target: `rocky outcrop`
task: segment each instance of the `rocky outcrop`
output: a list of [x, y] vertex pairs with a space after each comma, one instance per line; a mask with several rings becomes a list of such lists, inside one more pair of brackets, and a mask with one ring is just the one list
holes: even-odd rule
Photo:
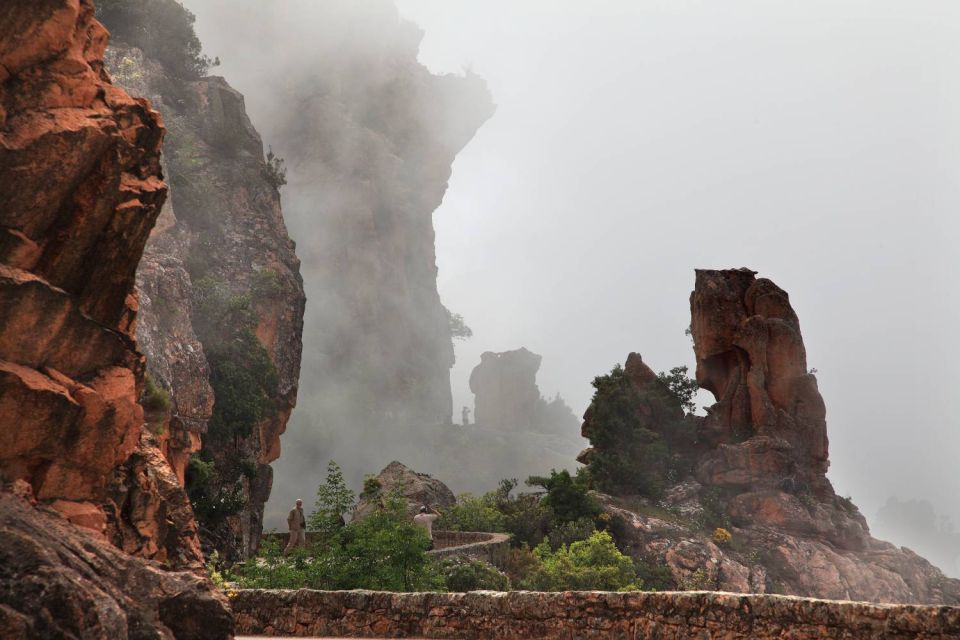
[[456, 504], [456, 498], [451, 490], [441, 481], [426, 474], [417, 472], [394, 460], [384, 468], [374, 479], [379, 491], [373, 495], [362, 495], [353, 513], [353, 520], [359, 520], [382, 506], [385, 498], [396, 490], [406, 500], [408, 513], [413, 516], [425, 505], [432, 508], [443, 509]]
[[[946, 578], [938, 569], [912, 552], [872, 538], [866, 520], [849, 500], [836, 495], [825, 474], [828, 464], [825, 407], [807, 363], [799, 323], [786, 292], [749, 269], [719, 271], [698, 270], [691, 299], [692, 331], [697, 362], [697, 381], [717, 398], [704, 417], [684, 414], [677, 392], [632, 353], [625, 366], [605, 378], [584, 418], [583, 433], [594, 446], [580, 457], [590, 467], [591, 475], [615, 496], [598, 494], [618, 541], [638, 559], [648, 587], [723, 590], [886, 602], [960, 604], [960, 581]], [[653, 570], [665, 565], [667, 573]]]
[[471, 391], [475, 394], [475, 423], [479, 428], [499, 430], [521, 431], [575, 435], [578, 419], [558, 394], [551, 402], [544, 399], [536, 382], [536, 376], [543, 358], [524, 348], [515, 350], [504, 352], [484, 352], [481, 356], [481, 363], [472, 370], [469, 382]]
[[470, 389], [475, 395], [474, 421], [480, 426], [497, 429], [530, 429], [534, 421], [534, 413], [541, 398], [540, 391], [536, 383], [536, 374], [539, 369], [542, 357], [523, 348], [500, 353], [484, 352], [481, 356], [481, 363], [472, 370], [469, 382]]
[[202, 563], [186, 497], [152, 439], [143, 430], [145, 412], [137, 400], [144, 385], [145, 362], [134, 341], [138, 301], [134, 285], [135, 270], [167, 192], [160, 171], [161, 120], [145, 99], [134, 99], [110, 82], [101, 62], [108, 38], [88, 0], [12, 1], [0, 8], [0, 424], [0, 478], [18, 494], [0, 493], [0, 635], [13, 638], [90, 637], [202, 637], [183, 613], [196, 613], [209, 623], [203, 637], [226, 638], [231, 633], [229, 608], [204, 577], [166, 572], [159, 566], [196, 568]]
[[[697, 474], [711, 484], [762, 487], [791, 483], [824, 498], [834, 493], [825, 476], [828, 464], [828, 444], [824, 406], [814, 375], [808, 372], [805, 350], [796, 313], [792, 310], [787, 293], [765, 278], [756, 279], [753, 271], [743, 269], [722, 271], [696, 270], [696, 286], [691, 296], [691, 327], [697, 362], [696, 381], [718, 399], [703, 422], [702, 432], [723, 445], [711, 459], [704, 461]], [[755, 465], [764, 467], [757, 473]]]
[[[255, 551], [263, 526], [263, 508], [273, 484], [270, 464], [280, 456], [280, 439], [297, 397], [304, 297], [298, 262], [280, 209], [281, 168], [266, 163], [261, 138], [246, 115], [243, 97], [220, 78], [182, 72], [192, 66], [157, 49], [155, 58], [137, 47], [136, 35], [178, 29], [192, 33], [191, 16], [181, 7], [170, 2], [167, 11], [126, 13], [119, 7], [106, 15], [128, 39], [111, 45], [106, 65], [120, 85], [149, 96], [170, 125], [166, 142], [165, 168], [171, 184], [171, 196], [148, 243], [136, 278], [143, 297], [138, 336], [148, 359], [148, 372], [160, 396], [166, 397], [148, 423], [179, 478], [187, 483], [200, 525], [204, 546], [231, 560]], [[199, 457], [191, 472], [187, 464], [194, 453]]]
[[145, 365], [133, 342], [137, 302], [133, 287], [135, 268], [167, 190], [160, 177], [159, 152], [164, 128], [145, 100], [135, 100], [109, 82], [100, 65], [108, 34], [94, 19], [91, 3], [64, 2], [15, 2], [4, 7], [0, 35], [0, 211], [0, 414], [13, 429], [4, 429], [0, 439], [0, 472], [7, 481], [26, 479], [39, 499], [56, 504], [102, 534], [105, 524], [102, 507], [111, 470], [126, 460], [138, 443], [143, 414], [136, 397]]
[[45, 507], [38, 508], [9, 493], [0, 493], [0, 637], [11, 640], [44, 640], [52, 638], [156, 638], [184, 640], [211, 640], [232, 638], [233, 620], [225, 597], [206, 580], [194, 573], [167, 571], [156, 564], [126, 554], [102, 541], [88, 530], [73, 526], [55, 512]]
[[781, 597], [714, 593], [630, 593], [584, 592], [542, 593], [535, 592], [407, 593], [242, 590], [233, 601], [240, 633], [290, 636], [389, 637], [480, 639], [624, 638], [758, 640], [817, 638], [850, 640], [883, 638], [891, 640], [956, 638], [960, 633], [960, 608], [896, 606]]
[[[0, 176], [0, 229], [4, 237], [0, 270], [0, 414], [8, 424], [19, 424], [0, 441], [0, 467], [5, 480], [25, 479], [38, 499], [55, 507], [74, 522], [115, 540], [123, 529], [139, 528], [141, 543], [127, 550], [180, 566], [200, 564], [195, 534], [186, 516], [177, 535], [166, 535], [167, 522], [137, 523], [135, 513], [118, 505], [127, 501], [127, 487], [117, 491], [111, 480], [139, 450], [142, 476], [162, 477], [169, 471], [162, 459], [151, 454], [152, 443], [140, 437], [145, 414], [137, 402], [145, 365], [134, 340], [138, 302], [134, 286], [135, 268], [166, 194], [158, 160], [163, 131], [159, 117], [145, 100], [132, 98], [110, 83], [101, 65], [108, 34], [94, 19], [90, 3], [54, 2], [39, 5], [18, 2], [6, 7], [1, 64], [7, 74], [2, 88], [3, 120]], [[185, 500], [181, 489], [174, 487], [140, 497], [157, 513]]]

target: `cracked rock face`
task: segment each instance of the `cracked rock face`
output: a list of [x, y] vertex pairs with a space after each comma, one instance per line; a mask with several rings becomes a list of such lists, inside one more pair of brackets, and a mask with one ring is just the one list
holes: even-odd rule
[[20, 428], [0, 434], [0, 470], [7, 481], [25, 479], [37, 497], [102, 533], [105, 525], [102, 507], [111, 470], [125, 461], [137, 446], [144, 414], [137, 400], [145, 363], [133, 340], [138, 300], [134, 288], [135, 268], [166, 194], [158, 160], [164, 127], [145, 100], [134, 99], [110, 83], [101, 66], [108, 33], [94, 19], [90, 1], [33, 2], [18, 1], [5, 5], [0, 42], [0, 104], [0, 265], [0, 416]]
[[126, 554], [111, 545], [105, 544], [87, 530], [72, 526], [55, 512], [45, 507], [35, 507], [10, 493], [0, 493], [0, 637], [7, 639], [44, 639], [61, 637], [195, 640], [232, 638], [233, 622], [225, 597], [205, 579], [190, 571], [166, 571], [155, 564]]
[[[186, 470], [192, 454], [214, 464], [218, 475], [208, 490], [214, 501], [221, 496], [242, 496], [243, 507], [224, 518], [209, 518], [198, 508], [201, 541], [207, 551], [217, 550], [223, 558], [239, 559], [255, 551], [263, 528], [263, 509], [272, 489], [272, 463], [280, 456], [280, 440], [297, 397], [305, 298], [294, 244], [287, 233], [276, 185], [270, 183], [261, 140], [246, 114], [244, 97], [220, 77], [181, 78], [136, 47], [136, 42], [114, 42], [107, 53], [107, 65], [115, 80], [131, 91], [148, 95], [168, 124], [163, 165], [171, 183], [170, 196], [149, 239], [136, 277], [143, 305], [136, 335], [148, 359], [149, 376], [169, 395], [169, 408], [153, 417], [154, 434], [180, 480], [192, 485]], [[217, 389], [216, 370], [249, 370], [252, 365], [226, 346], [246, 332], [255, 350], [263, 354], [275, 379], [265, 394], [269, 409], [244, 432], [228, 433], [224, 423], [236, 424], [237, 419], [216, 420], [217, 411], [249, 396], [250, 391], [222, 384]]]
[[[135, 271], [166, 194], [159, 160], [164, 127], [146, 100], [135, 99], [111, 83], [101, 63], [109, 34], [95, 19], [91, 0], [10, 0], [0, 8], [0, 422], [17, 427], [0, 429], [0, 479], [26, 499], [0, 494], [2, 636], [45, 638], [95, 628], [104, 637], [172, 637], [179, 622], [173, 615], [141, 611], [163, 600], [167, 611], [186, 600], [214, 619], [229, 621], [229, 611], [222, 599], [209, 593], [209, 582], [200, 577], [168, 574], [109, 545], [109, 540], [133, 554], [175, 566], [198, 567], [202, 561], [188, 504], [165, 459], [143, 433], [144, 411], [138, 402], [146, 364], [135, 343], [138, 298], [134, 287]], [[230, 629], [213, 625], [213, 637], [225, 637]], [[126, 473], [126, 484], [113, 484], [117, 473]], [[139, 604], [121, 593], [135, 590]], [[128, 542], [127, 530], [136, 530], [136, 542]]]

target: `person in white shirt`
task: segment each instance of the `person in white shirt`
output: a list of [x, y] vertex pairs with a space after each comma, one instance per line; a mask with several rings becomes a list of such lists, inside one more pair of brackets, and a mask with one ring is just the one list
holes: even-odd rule
[[439, 518], [439, 513], [436, 511], [429, 508], [424, 504], [420, 509], [418, 514], [413, 519], [415, 524], [422, 527], [426, 530], [430, 543], [428, 549], [434, 549], [432, 530], [433, 523]]

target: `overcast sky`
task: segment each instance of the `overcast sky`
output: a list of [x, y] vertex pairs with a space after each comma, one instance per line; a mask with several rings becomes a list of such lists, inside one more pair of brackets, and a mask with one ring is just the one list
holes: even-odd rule
[[453, 376], [455, 407], [473, 403], [466, 382], [482, 351], [526, 347], [544, 356], [539, 380], [544, 394], [560, 391], [579, 414], [590, 400], [590, 380], [636, 349], [657, 370], [694, 362], [687, 328], [694, 267], [752, 267], [787, 290], [800, 317], [811, 368], [815, 366], [828, 409], [833, 481], [839, 494], [852, 495], [872, 523], [886, 497], [925, 498], [960, 525], [957, 390], [960, 385], [960, 296], [958, 292], [960, 220], [960, 2], [607, 1], [603, 2], [398, 0], [399, 11], [426, 31], [419, 59], [436, 72], [457, 72], [467, 66], [487, 79], [499, 109], [457, 159], [447, 197], [435, 216], [441, 297], [452, 310], [462, 313], [476, 335], [458, 346]]

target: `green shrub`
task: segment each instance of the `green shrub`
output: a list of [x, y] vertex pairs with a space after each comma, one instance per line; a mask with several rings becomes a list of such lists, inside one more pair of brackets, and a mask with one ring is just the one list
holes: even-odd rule
[[240, 474], [241, 475], [249, 480], [253, 480], [256, 479], [258, 471], [256, 461], [246, 458], [242, 458], [238, 460], [238, 466]]
[[298, 549], [287, 558], [282, 555], [277, 542], [265, 543], [258, 558], [252, 558], [237, 567], [235, 578], [241, 587], [254, 588], [370, 589], [392, 591], [410, 591], [437, 588], [437, 572], [429, 561], [426, 551], [430, 543], [424, 529], [413, 524], [406, 515], [404, 500], [392, 494], [386, 500], [386, 507], [376, 511], [362, 520], [331, 530], [309, 549]]
[[376, 501], [382, 497], [383, 489], [381, 481], [375, 476], [371, 475], [367, 475], [364, 480], [363, 487], [361, 494], [361, 498], [371, 501]]
[[565, 469], [560, 471], [552, 470], [549, 477], [530, 476], [527, 481], [528, 486], [542, 486], [547, 492], [542, 504], [551, 510], [560, 523], [574, 522], [587, 518], [592, 519], [599, 515], [601, 509], [595, 499], [588, 493], [589, 489], [586, 473], [579, 472], [574, 477]]
[[215, 526], [230, 516], [240, 512], [247, 504], [245, 493], [241, 487], [225, 480], [221, 475], [213, 461], [206, 461], [197, 456], [192, 456], [187, 466], [185, 480], [188, 496], [198, 520], [210, 527]]
[[279, 589], [304, 587], [312, 584], [309, 574], [310, 564], [306, 561], [308, 554], [306, 550], [298, 548], [288, 557], [283, 555], [280, 541], [272, 537], [263, 539], [257, 558], [251, 558], [239, 565], [235, 565], [228, 579], [236, 582], [242, 588]]
[[362, 588], [392, 591], [415, 591], [429, 576], [426, 552], [430, 544], [425, 529], [412, 523], [406, 516], [405, 507], [401, 505], [399, 511], [395, 508], [377, 511], [356, 523], [352, 522], [342, 530], [343, 567], [346, 571], [344, 588]]
[[216, 436], [249, 436], [259, 422], [275, 414], [277, 405], [272, 397], [278, 387], [278, 375], [269, 354], [252, 332], [245, 329], [240, 332], [229, 342], [209, 348], [207, 354], [211, 372], [210, 383], [215, 395], [214, 411], [209, 424], [210, 433]]
[[468, 493], [459, 495], [455, 505], [443, 511], [435, 526], [440, 530], [461, 531], [498, 532], [506, 532], [505, 515], [498, 510], [488, 494], [481, 497], [476, 497]]
[[657, 377], [660, 382], [666, 389], [671, 396], [684, 408], [687, 413], [693, 413], [696, 408], [694, 403], [694, 399], [699, 388], [698, 383], [687, 375], [689, 369], [685, 366], [671, 368], [669, 374], [662, 372], [658, 373]]
[[727, 530], [732, 529], [732, 522], [727, 512], [726, 503], [722, 489], [718, 487], [708, 487], [701, 492], [700, 499], [700, 503], [703, 511], [699, 519], [699, 524], [701, 528], [707, 531], [712, 531], [719, 528]]
[[443, 577], [444, 585], [447, 591], [456, 592], [463, 592], [479, 590], [508, 591], [512, 588], [508, 576], [501, 572], [495, 567], [486, 562], [477, 559], [456, 557], [443, 560], [440, 567], [440, 572]]
[[283, 283], [277, 271], [268, 268], [264, 268], [257, 271], [252, 279], [251, 292], [254, 299], [258, 301], [265, 299], [271, 299], [277, 297], [284, 292]]
[[635, 558], [634, 563], [637, 571], [638, 579], [637, 585], [642, 585], [645, 590], [656, 591], [667, 591], [675, 588], [675, 583], [670, 568], [666, 565]]
[[449, 325], [452, 338], [456, 340], [466, 340], [472, 337], [473, 335], [472, 329], [466, 324], [462, 315], [446, 310], [448, 317]]
[[680, 581], [679, 588], [685, 591], [697, 591], [710, 590], [711, 588], [709, 576], [703, 568], [698, 569]]
[[588, 539], [562, 546], [554, 552], [546, 542], [538, 546], [533, 552], [539, 564], [527, 583], [537, 590], [548, 591], [587, 590], [633, 590], [638, 589], [636, 569], [631, 558], [619, 551], [609, 533], [597, 530]]
[[[617, 364], [609, 374], [593, 379], [595, 390], [589, 416], [582, 430], [593, 446], [586, 468], [595, 487], [605, 492], [620, 495], [637, 494], [659, 500], [668, 483], [677, 480], [690, 471], [697, 439], [695, 423], [685, 418], [683, 413], [686, 383], [671, 382], [685, 371], [682, 367], [673, 369], [671, 376], [664, 376], [660, 383], [652, 383], [637, 389], [621, 366]], [[678, 387], [671, 391], [671, 383]]]
[[549, 531], [547, 538], [552, 549], [557, 549], [564, 545], [568, 545], [574, 542], [587, 539], [593, 534], [596, 529], [596, 525], [594, 519], [585, 517], [572, 521], [558, 521]]
[[488, 494], [489, 498], [494, 506], [503, 516], [503, 527], [506, 532], [511, 534], [513, 544], [518, 546], [525, 543], [531, 546], [539, 544], [548, 534], [554, 524], [554, 515], [538, 495], [523, 493], [513, 496], [512, 491], [518, 483], [515, 479], [501, 481], [500, 485], [497, 490]]
[[271, 186], [278, 190], [283, 186], [287, 184], [286, 175], [285, 161], [281, 158], [275, 155], [271, 148], [269, 148], [264, 166], [264, 177]]

